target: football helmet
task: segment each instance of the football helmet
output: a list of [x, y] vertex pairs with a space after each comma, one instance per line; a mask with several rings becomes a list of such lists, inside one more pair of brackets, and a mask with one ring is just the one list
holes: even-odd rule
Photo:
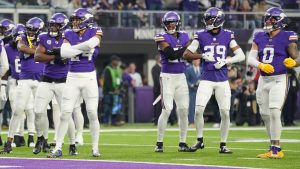
[[176, 12], [170, 11], [166, 13], [165, 14], [162, 19], [162, 25], [164, 29], [168, 34], [172, 34], [176, 33], [179, 29], [181, 24], [181, 20], [179, 15]]
[[65, 14], [59, 13], [55, 13], [50, 19], [48, 29], [48, 34], [52, 37], [56, 37], [60, 35], [61, 35], [61, 34], [66, 28], [68, 24], [69, 20]]
[[204, 14], [204, 22], [206, 26], [207, 31], [208, 30], [211, 30], [217, 28], [219, 28], [223, 26], [225, 20], [225, 16], [224, 12], [220, 9], [216, 7], [212, 7], [208, 9], [207, 9], [205, 13]]
[[85, 8], [80, 8], [76, 10], [75, 10], [73, 14], [72, 14], [70, 18], [71, 26], [72, 30], [75, 32], [79, 32], [79, 31], [91, 26], [93, 26], [92, 25], [94, 21], [94, 17], [89, 9]]
[[4, 19], [0, 21], [0, 38], [2, 39], [6, 37], [11, 36], [12, 32], [12, 28], [13, 29], [15, 25], [14, 25], [13, 21], [12, 21], [8, 19]]
[[17, 24], [17, 26], [16, 24], [12, 31], [12, 36], [15, 38], [20, 35], [26, 33], [26, 29], [25, 25], [21, 24]]
[[264, 26], [263, 28], [265, 32], [271, 32], [277, 29], [281, 29], [285, 27], [287, 25], [286, 22], [286, 16], [281, 8], [275, 7], [270, 7], [266, 12], [264, 16]]
[[39, 33], [44, 27], [44, 23], [41, 19], [37, 17], [34, 17], [30, 19], [26, 22], [26, 32], [30, 39], [31, 40], [35, 40], [37, 37]]

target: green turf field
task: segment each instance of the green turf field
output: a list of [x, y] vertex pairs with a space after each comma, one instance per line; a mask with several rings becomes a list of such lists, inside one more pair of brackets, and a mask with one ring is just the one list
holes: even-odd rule
[[[136, 161], [149, 162], [174, 163], [195, 164], [202, 164], [243, 167], [285, 169], [300, 169], [300, 127], [294, 127], [284, 128], [282, 135], [282, 147], [286, 156], [282, 159], [260, 159], [256, 158], [256, 154], [264, 153], [269, 145], [267, 139], [266, 133], [263, 127], [252, 128], [246, 127], [232, 127], [229, 136], [228, 146], [234, 153], [230, 155], [218, 154], [219, 140], [219, 130], [211, 128], [208, 124], [204, 132], [205, 149], [192, 153], [177, 152], [178, 141], [179, 135], [177, 130], [178, 126], [169, 127], [165, 134], [164, 145], [164, 153], [154, 153], [154, 147], [156, 140], [156, 128], [150, 124], [135, 124], [133, 125], [126, 125], [122, 127], [111, 127], [101, 126], [100, 143], [100, 150], [102, 156], [98, 159], [109, 160]], [[64, 145], [64, 158], [95, 159], [91, 157], [91, 141], [89, 133], [85, 131], [84, 136], [85, 145], [78, 147], [79, 156], [73, 157], [67, 155], [68, 149], [68, 145]], [[42, 158], [46, 157], [46, 153], [41, 153], [37, 155], [32, 154], [32, 148], [14, 148], [12, 154], [0, 156]], [[187, 143], [190, 145], [195, 142], [195, 129], [189, 129], [188, 134]], [[50, 141], [54, 133], [50, 133]], [[4, 133], [1, 138], [4, 138]]]

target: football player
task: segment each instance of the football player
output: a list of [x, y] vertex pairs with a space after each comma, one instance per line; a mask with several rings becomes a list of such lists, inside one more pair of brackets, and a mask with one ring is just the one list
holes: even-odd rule
[[[42, 82], [38, 86], [35, 99], [34, 105], [35, 119], [36, 129], [38, 138], [34, 150], [33, 148], [33, 153], [36, 154], [40, 153], [43, 148], [43, 152], [48, 152], [47, 139], [44, 138], [46, 134], [42, 132], [47, 130], [49, 126], [45, 126], [45, 120], [48, 120], [46, 112], [47, 107], [51, 100], [55, 97], [58, 103], [61, 103], [61, 97], [65, 83], [68, 70], [69, 66], [66, 59], [62, 59], [60, 56], [60, 48], [63, 42], [62, 34], [66, 27], [69, 21], [67, 17], [61, 13], [56, 13], [51, 16], [48, 27], [48, 32], [42, 33], [40, 34], [38, 39], [39, 43], [36, 50], [34, 58], [36, 62], [45, 62], [45, 67], [43, 73]], [[77, 151], [75, 145], [75, 129], [74, 122], [70, 118], [68, 128], [68, 134], [70, 143], [69, 152], [70, 155], [77, 155]], [[59, 114], [55, 114], [55, 116], [59, 116]], [[55, 128], [56, 132], [59, 128]]]
[[[220, 148], [219, 153], [223, 153], [227, 154], [232, 153], [226, 146], [228, 136], [230, 121], [229, 112], [230, 106], [231, 92], [228, 80], [227, 71], [227, 64], [237, 63], [243, 61], [245, 58], [243, 51], [237, 43], [234, 37], [234, 32], [222, 28], [225, 18], [223, 11], [215, 7], [210, 7], [204, 14], [204, 22], [206, 26], [206, 29], [200, 30], [195, 33], [194, 38], [191, 44], [184, 53], [184, 59], [203, 59], [202, 66], [202, 70], [200, 83], [198, 87], [196, 98], [195, 117], [195, 121], [197, 136], [197, 143], [191, 147], [192, 152], [198, 150], [196, 149], [204, 148], [203, 137], [204, 120], [203, 115], [205, 108], [213, 92], [214, 92], [219, 106], [221, 118], [221, 123], [220, 127], [221, 133]], [[233, 50], [234, 56], [232, 57], [227, 57], [229, 50]], [[203, 53], [199, 54], [196, 52], [199, 47]]]
[[299, 52], [297, 46], [297, 42], [298, 38], [296, 33], [291, 31], [285, 31], [281, 30], [286, 26], [286, 16], [283, 10], [277, 7], [272, 7], [267, 10], [264, 16], [264, 31], [257, 32], [254, 34], [252, 46], [248, 59], [248, 64], [259, 68], [261, 73], [259, 78], [258, 85], [256, 92], [256, 96], [260, 111], [259, 111], [266, 127], [267, 133], [269, 137], [271, 145], [267, 153], [257, 155], [260, 158], [283, 158], [284, 154], [280, 146], [280, 141], [282, 125], [281, 120], [281, 112], [287, 93], [288, 88], [287, 69], [289, 69], [300, 65]]
[[4, 19], [0, 21], [0, 40], [1, 38], [4, 44], [5, 45], [9, 43], [13, 38], [12, 33], [13, 27], [14, 29], [15, 25], [12, 20], [6, 19]]
[[84, 99], [90, 123], [90, 127], [92, 139], [92, 156], [99, 157], [100, 155], [98, 147], [99, 135], [99, 123], [97, 115], [98, 99], [98, 90], [96, 74], [94, 64], [95, 56], [94, 52], [98, 51], [102, 35], [102, 30], [97, 27], [92, 27], [93, 21], [93, 16], [90, 10], [85, 8], [80, 8], [75, 10], [70, 19], [71, 25], [71, 29], [66, 30], [64, 33], [64, 41], [61, 47], [60, 53], [62, 58], [70, 58], [70, 66], [62, 98], [61, 109], [61, 115], [55, 149], [46, 157], [53, 158], [62, 157], [62, 143], [67, 130], [69, 120], [76, 103], [80, 96]]
[[176, 12], [171, 11], [164, 14], [162, 20], [162, 24], [165, 32], [157, 34], [155, 38], [161, 58], [161, 65], [162, 65], [160, 77], [161, 89], [161, 97], [162, 111], [159, 117], [158, 122], [158, 128], [157, 141], [155, 149], [155, 152], [163, 152], [163, 140], [164, 134], [170, 114], [173, 108], [173, 101], [175, 100], [177, 108], [177, 112], [179, 119], [180, 135], [178, 152], [185, 152], [190, 150], [186, 143], [186, 138], [188, 123], [188, 106], [189, 101], [188, 88], [186, 78], [184, 73], [185, 69], [185, 63], [182, 59], [182, 55], [189, 43], [189, 38], [187, 33], [183, 31], [179, 31], [180, 26], [181, 22], [180, 17]]
[[34, 55], [37, 45], [37, 37], [40, 32], [44, 26], [44, 22], [40, 18], [34, 17], [26, 21], [26, 34], [21, 35], [16, 38], [17, 44], [18, 49], [21, 53], [20, 57], [21, 71], [19, 75], [18, 85], [15, 92], [14, 105], [14, 111], [10, 122], [8, 136], [7, 141], [4, 146], [0, 153], [3, 154], [10, 153], [12, 150], [11, 144], [13, 140], [13, 137], [19, 125], [23, 119], [23, 113], [28, 105], [26, 104], [32, 104], [30, 111], [27, 112], [28, 124], [28, 131], [29, 135], [28, 140], [28, 146], [33, 147], [34, 143], [33, 137], [35, 130], [34, 123], [33, 100], [30, 99], [31, 95], [35, 95], [35, 92], [37, 88], [38, 82], [40, 80], [44, 66], [44, 64], [34, 62]]

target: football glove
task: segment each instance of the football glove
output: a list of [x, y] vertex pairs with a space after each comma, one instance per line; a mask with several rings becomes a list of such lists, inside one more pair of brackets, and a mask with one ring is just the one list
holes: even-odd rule
[[260, 70], [268, 74], [274, 73], [274, 67], [270, 64], [268, 64], [260, 63], [258, 66]]
[[293, 59], [289, 57], [290, 58], [287, 58], [283, 61], [284, 65], [288, 68], [294, 68], [292, 67], [296, 66], [296, 61]]
[[60, 48], [52, 48], [54, 49], [50, 49], [46, 50], [46, 54], [49, 55], [61, 56], [60, 55]]
[[214, 56], [213, 53], [210, 52], [206, 52], [202, 54], [202, 57], [205, 61], [210, 62], [214, 62], [215, 60], [216, 59], [212, 56]]
[[214, 67], [217, 69], [221, 69], [224, 65], [228, 64], [227, 63], [225, 59], [220, 59], [219, 61], [214, 64]]
[[7, 80], [1, 80], [0, 94], [1, 98], [2, 101], [6, 101], [7, 100], [6, 89], [7, 84]]

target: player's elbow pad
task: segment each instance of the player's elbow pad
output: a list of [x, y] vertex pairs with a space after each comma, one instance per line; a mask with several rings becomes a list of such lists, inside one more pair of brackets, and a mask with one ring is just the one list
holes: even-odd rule
[[227, 61], [227, 63], [235, 63], [240, 62], [245, 60], [245, 55], [242, 49], [240, 48], [234, 51], [234, 53], [235, 54], [232, 58], [228, 58]]
[[248, 64], [255, 67], [259, 67], [257, 66], [261, 63], [257, 60], [258, 52], [257, 50], [256, 50], [250, 50], [247, 61]]
[[100, 42], [99, 38], [95, 37], [92, 37], [92, 38], [86, 41], [76, 45], [72, 46], [72, 48], [84, 51], [89, 51], [100, 44]]
[[183, 54], [186, 49], [186, 47], [180, 49], [176, 51], [173, 51], [175, 50], [171, 47], [170, 46], [166, 47], [163, 51], [167, 54], [168, 58], [168, 59], [173, 60], [180, 59], [183, 55]]
[[83, 51], [76, 49], [72, 48], [70, 44], [68, 43], [63, 43], [61, 47], [60, 54], [62, 58], [71, 58], [75, 57], [80, 54], [84, 52]]

